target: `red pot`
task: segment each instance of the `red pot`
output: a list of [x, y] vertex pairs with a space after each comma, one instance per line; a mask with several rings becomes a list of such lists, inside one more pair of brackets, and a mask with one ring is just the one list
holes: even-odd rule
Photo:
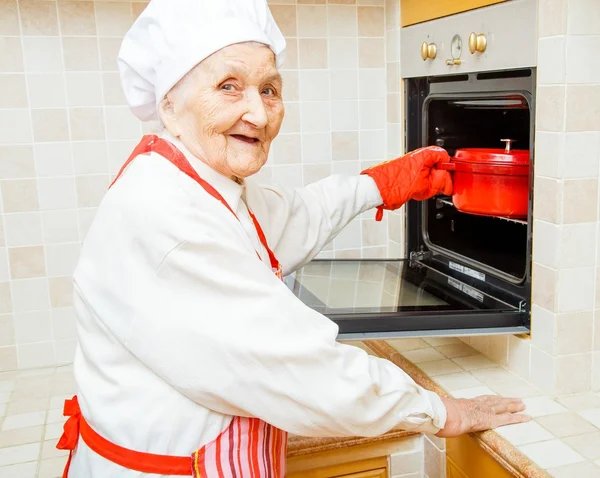
[[453, 172], [453, 191], [452, 200], [455, 207], [462, 212], [481, 215], [515, 218], [523, 218], [528, 216], [529, 177], [530, 154], [528, 150], [510, 150], [510, 141], [508, 141], [506, 149], [471, 148], [458, 149], [449, 163], [439, 164], [437, 168]]

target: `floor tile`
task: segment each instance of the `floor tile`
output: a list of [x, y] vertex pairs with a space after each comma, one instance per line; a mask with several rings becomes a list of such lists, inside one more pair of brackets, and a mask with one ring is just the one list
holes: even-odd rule
[[59, 457], [63, 457], [68, 455], [68, 451], [64, 450], [60, 450], [56, 448], [57, 440], [53, 439], [54, 440], [47, 440], [43, 442], [42, 449], [42, 459], [46, 459]]
[[62, 434], [63, 432], [63, 424], [61, 423], [56, 423], [54, 424], [50, 424], [46, 425], [46, 430], [44, 438], [44, 440], [58, 439]]
[[424, 340], [420, 339], [412, 339], [396, 339], [386, 340], [387, 343], [399, 352], [403, 353], [409, 351], [421, 349], [427, 349], [431, 348]]
[[589, 393], [585, 394], [574, 395], [569, 397], [562, 397], [556, 400], [569, 409], [574, 411], [578, 411], [595, 408], [600, 408], [600, 396], [593, 393]]
[[402, 353], [407, 359], [417, 365], [422, 363], [429, 362], [438, 361], [446, 358], [439, 352], [433, 348], [426, 348], [428, 349], [423, 349], [408, 351]]
[[18, 373], [19, 377], [26, 377], [24, 378], [32, 377], [53, 376], [56, 372], [56, 367], [48, 367], [44, 368], [32, 369], [24, 370], [20, 370]]
[[38, 478], [61, 478], [65, 465], [66, 461], [66, 457], [58, 457], [40, 461], [40, 466]]
[[478, 355], [474, 355], [463, 357], [458, 357], [453, 359], [453, 361], [466, 370], [475, 370], [489, 368], [497, 367], [497, 364], [492, 361], [488, 358], [481, 354], [476, 354]]
[[28, 383], [24, 385], [20, 385], [20, 380], [16, 387], [11, 393], [10, 401], [19, 400], [44, 399], [50, 396], [51, 384], [47, 384], [43, 382], [37, 385], [34, 383]]
[[436, 347], [447, 345], [452, 345], [464, 343], [460, 339], [453, 337], [434, 337], [430, 338], [424, 338], [423, 340], [431, 346]]
[[555, 438], [552, 434], [537, 423], [533, 421], [500, 427], [495, 429], [496, 432], [505, 438], [511, 443], [516, 446], [550, 440]]
[[434, 377], [435, 381], [446, 390], [450, 391], [479, 386], [483, 385], [480, 381], [467, 372], [462, 372], [458, 373], [455, 373]]
[[0, 417], [2, 417], [6, 414], [6, 410], [7, 408], [6, 404], [0, 404]]
[[28, 413], [16, 415], [10, 415], [6, 417], [3, 424], [2, 431], [41, 425], [44, 424], [46, 414], [46, 410], [42, 411]]
[[586, 410], [579, 412], [579, 416], [580, 415], [585, 419], [596, 427], [600, 429], [600, 408], [596, 408], [594, 409]]
[[449, 345], [437, 347], [436, 350], [441, 353], [445, 356], [449, 358], [453, 358], [470, 356], [478, 354], [476, 350], [464, 343]]
[[18, 373], [13, 371], [14, 372], [0, 372], [0, 382], [13, 382], [17, 380], [19, 374]]
[[61, 409], [52, 409], [54, 410], [49, 410], [46, 419], [46, 423], [63, 423], [67, 420], [66, 419], [63, 414], [63, 410]]
[[0, 432], [0, 448], [30, 443], [37, 443], [42, 439], [43, 431], [43, 426], [36, 426], [34, 427], [29, 427], [10, 430]]
[[559, 440], [553, 440], [525, 445], [518, 447], [521, 451], [541, 467], [545, 469], [552, 468], [585, 461], [583, 457]]
[[600, 459], [600, 431], [591, 433], [564, 438], [563, 441], [581, 455], [590, 460]]
[[597, 429], [587, 421], [573, 412], [569, 412], [565, 413], [555, 414], [536, 418], [536, 420], [541, 426], [545, 428], [558, 438], [569, 437], [569, 436], [578, 435], [595, 432]]
[[521, 379], [517, 378], [511, 381], [503, 382], [488, 382], [487, 385], [499, 395], [506, 397], [511, 397], [524, 399], [543, 395], [540, 390]]
[[527, 408], [526, 413], [534, 418], [537, 417], [567, 412], [569, 410], [554, 400], [548, 397], [541, 396], [539, 397], [525, 398], [523, 401]]
[[440, 375], [459, 372], [462, 372], [463, 370], [460, 366], [453, 362], [447, 359], [439, 361], [422, 363], [420, 367], [425, 373], [431, 377], [434, 377]]
[[59, 381], [53, 384], [51, 391], [51, 395], [60, 395], [67, 394], [72, 395], [76, 393], [76, 385], [74, 380], [62, 380], [64, 381]]
[[31, 444], [27, 444], [3, 448], [0, 448], [0, 466], [13, 465], [13, 464], [24, 463], [31, 461], [37, 460], [39, 455], [40, 445], [39, 443], [35, 443]]
[[483, 369], [479, 370], [473, 370], [471, 373], [480, 380], [485, 383], [496, 383], [506, 381], [510, 381], [518, 377], [518, 376], [509, 371], [497, 366], [496, 367]]
[[15, 385], [15, 380], [2, 380], [0, 376], [0, 392], [4, 393], [5, 392], [10, 392], [14, 389]]
[[6, 391], [4, 392], [0, 391], [0, 404], [4, 404], [8, 403], [11, 393], [10, 391]]
[[547, 470], [553, 478], [596, 478], [600, 477], [600, 467], [590, 462], [584, 462], [576, 464], [563, 466]]
[[72, 398], [73, 395], [57, 395], [59, 396], [55, 396], [51, 397], [50, 402], [50, 409], [63, 409], [65, 400], [68, 399]]
[[36, 460], [33, 462], [25, 463], [7, 466], [0, 467], [0, 478], [36, 478], [37, 464]]
[[7, 409], [7, 415], [17, 415], [34, 412], [41, 411], [45, 411], [48, 406], [48, 398], [41, 398], [33, 399], [12, 401], [8, 404]]
[[452, 396], [456, 398], [474, 398], [483, 395], [495, 395], [497, 394], [487, 387], [483, 386], [474, 387], [457, 390], [451, 392]]

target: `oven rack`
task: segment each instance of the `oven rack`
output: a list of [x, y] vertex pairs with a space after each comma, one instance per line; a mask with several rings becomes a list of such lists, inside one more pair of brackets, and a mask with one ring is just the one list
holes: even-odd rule
[[[488, 216], [486, 217], [491, 217], [497, 219], [522, 225], [527, 225], [527, 221], [519, 219], [505, 217], [499, 216]], [[444, 205], [452, 207], [454, 207], [452, 201], [446, 199], [440, 198], [436, 198], [437, 206], [439, 210], [442, 207], [439, 205]]]

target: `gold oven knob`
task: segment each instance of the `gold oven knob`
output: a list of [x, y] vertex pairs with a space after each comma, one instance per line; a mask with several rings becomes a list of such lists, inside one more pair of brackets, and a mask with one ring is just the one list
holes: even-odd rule
[[428, 44], [427, 42], [423, 42], [421, 46], [421, 56], [423, 60], [424, 61], [425, 61], [429, 58], [430, 59], [435, 59], [437, 54], [437, 49], [435, 43], [432, 43]]
[[484, 34], [477, 34], [472, 32], [469, 37], [468, 44], [470, 53], [473, 54], [477, 52], [481, 53], [485, 51], [487, 46], [487, 40]]

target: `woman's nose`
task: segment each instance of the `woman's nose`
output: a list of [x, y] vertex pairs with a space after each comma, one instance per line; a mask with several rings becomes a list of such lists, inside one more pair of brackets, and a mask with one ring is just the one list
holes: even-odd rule
[[247, 92], [247, 110], [242, 119], [258, 128], [265, 128], [268, 122], [268, 117], [266, 108], [261, 95], [257, 92]]

